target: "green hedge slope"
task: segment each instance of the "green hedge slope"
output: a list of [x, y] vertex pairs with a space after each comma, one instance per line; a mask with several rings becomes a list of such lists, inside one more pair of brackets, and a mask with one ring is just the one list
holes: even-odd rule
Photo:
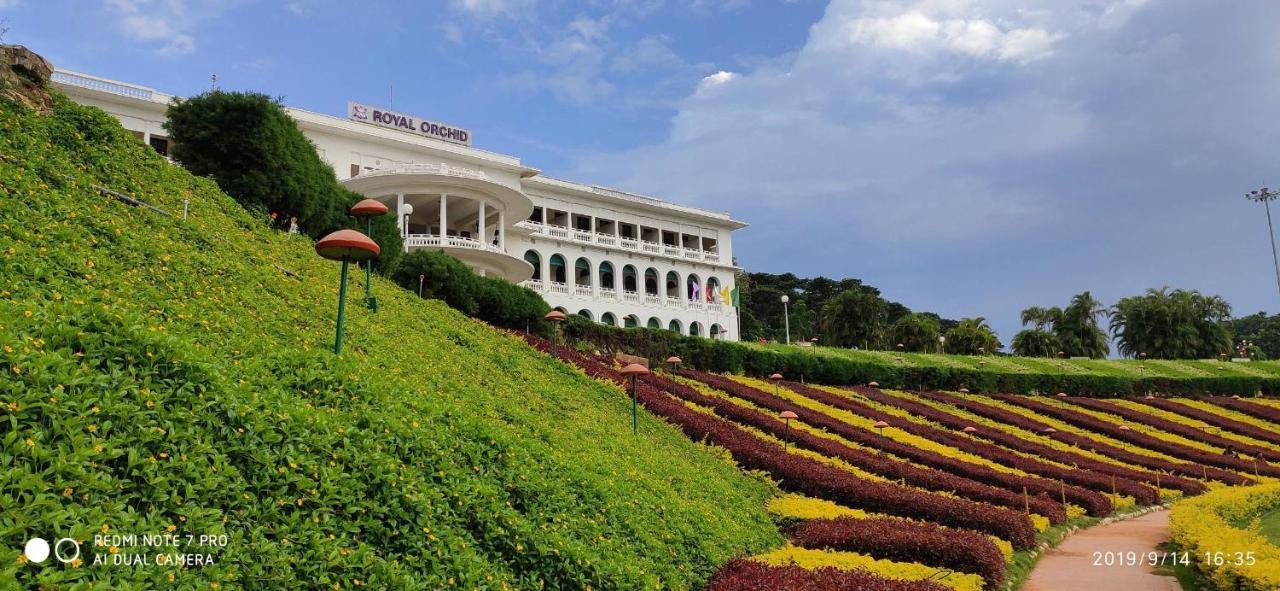
[[[774, 546], [782, 540], [762, 508], [772, 489], [652, 416], [641, 416], [639, 438], [630, 433], [630, 402], [621, 394], [539, 354], [515, 339], [376, 278], [377, 315], [361, 307], [363, 274], [353, 272], [343, 357], [331, 355], [339, 265], [316, 257], [307, 238], [266, 230], [207, 179], [195, 178], [136, 142], [106, 114], [59, 99], [54, 114], [40, 116], [0, 102], [0, 526], [0, 588], [227, 589], [647, 589], [696, 587], [728, 558]], [[228, 535], [226, 547], [179, 549], [211, 554], [215, 564], [201, 568], [94, 565], [95, 557], [113, 557], [112, 548], [92, 545], [103, 534]], [[83, 565], [23, 562], [20, 548], [32, 536], [83, 540]], [[93, 182], [178, 214], [173, 218], [105, 198]], [[191, 219], [180, 220], [184, 198], [190, 200]], [[145, 549], [116, 547], [117, 556]]]

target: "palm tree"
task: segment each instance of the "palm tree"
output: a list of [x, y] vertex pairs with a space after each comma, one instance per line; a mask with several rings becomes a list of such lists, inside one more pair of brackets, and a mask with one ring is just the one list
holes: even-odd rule
[[1221, 296], [1206, 296], [1194, 290], [1171, 289], [1163, 287], [1159, 289], [1148, 289], [1145, 294], [1121, 299], [1110, 311], [1111, 331], [1117, 340], [1118, 350], [1124, 356], [1132, 357], [1144, 354], [1149, 357], [1171, 359], [1211, 358], [1230, 348], [1231, 340], [1225, 323], [1230, 317], [1230, 306]]
[[1107, 308], [1092, 296], [1088, 290], [1073, 296], [1069, 304], [1062, 312], [1060, 320], [1055, 325], [1055, 332], [1061, 342], [1063, 351], [1069, 355], [1096, 358], [1105, 357], [1109, 352], [1109, 345], [1106, 333], [1099, 325], [1098, 320], [1107, 315]]

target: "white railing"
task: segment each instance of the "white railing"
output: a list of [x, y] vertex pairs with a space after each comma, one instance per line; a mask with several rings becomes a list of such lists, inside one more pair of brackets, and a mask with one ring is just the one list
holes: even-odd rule
[[657, 306], [661, 305], [661, 299], [659, 295], [653, 294], [646, 294], [644, 298], [644, 304], [651, 306]]
[[617, 293], [616, 289], [610, 288], [601, 288], [599, 292], [599, 298], [617, 299]]
[[598, 232], [585, 231], [552, 224], [544, 224], [530, 220], [520, 222], [521, 226], [528, 229], [532, 234], [584, 243], [606, 246], [688, 260], [702, 260], [720, 263], [720, 256], [715, 252], [675, 246]]
[[709, 303], [708, 306], [709, 311], [717, 313], [723, 313], [723, 305], [719, 303]]
[[579, 296], [592, 297], [593, 293], [592, 287], [589, 285], [575, 285], [575, 294]]
[[537, 279], [530, 279], [523, 282], [522, 281], [522, 285], [527, 288], [537, 291], [543, 291], [544, 285], [542, 281]]
[[638, 292], [632, 291], [624, 291], [622, 294], [622, 300], [630, 302], [640, 302], [640, 296]]
[[548, 282], [548, 291], [553, 292], [551, 293], [569, 294], [569, 288], [566, 283], [554, 282]]
[[704, 303], [699, 300], [690, 300], [688, 303], [688, 307], [692, 309], [698, 310], [702, 310], [704, 307]]
[[440, 247], [461, 248], [497, 252], [506, 254], [504, 250], [493, 244], [486, 244], [477, 239], [455, 236], [442, 237], [435, 234], [410, 234], [404, 237], [404, 244], [406, 248], [417, 247]]
[[152, 100], [158, 93], [152, 89], [135, 85], [78, 73], [56, 70], [51, 76], [52, 81], [110, 93], [125, 96], [147, 100]]
[[683, 299], [679, 297], [666, 296], [665, 301], [665, 305], [670, 307], [683, 308]]

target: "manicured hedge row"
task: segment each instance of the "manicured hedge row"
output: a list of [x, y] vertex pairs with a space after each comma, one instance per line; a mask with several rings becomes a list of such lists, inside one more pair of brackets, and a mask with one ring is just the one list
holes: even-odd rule
[[1280, 410], [1242, 400], [1218, 396], [1207, 397], [1208, 401], [1221, 407], [1233, 410], [1261, 419], [1273, 422], [1280, 425]]
[[[1032, 454], [1067, 465], [1075, 465], [1077, 469], [1067, 469], [1041, 462], [1025, 462], [1018, 465], [1019, 469], [1045, 477], [1059, 479], [1097, 491], [1108, 492], [1113, 485], [1117, 493], [1133, 497], [1140, 504], [1150, 505], [1158, 502], [1157, 489], [1134, 482], [1135, 477], [1142, 480], [1151, 479], [1154, 483], [1154, 476], [1123, 468], [1027, 440], [1005, 431], [986, 428], [978, 430], [974, 435], [979, 438], [988, 440], [1010, 449]], [[866, 389], [861, 392], [872, 400], [904, 410], [914, 415], [956, 430], [975, 425], [969, 421], [933, 407], [875, 390]]]
[[855, 360], [809, 348], [798, 347], [790, 351], [768, 349], [744, 343], [685, 336], [668, 330], [640, 328], [626, 329], [601, 325], [582, 318], [575, 318], [565, 325], [566, 335], [572, 339], [587, 341], [603, 349], [643, 356], [657, 363], [671, 355], [680, 356], [689, 367], [711, 372], [765, 376], [774, 372], [830, 385], [857, 385], [874, 381], [887, 388], [921, 390], [954, 390], [964, 387], [975, 391], [1026, 394], [1066, 391], [1081, 396], [1132, 396], [1152, 392], [1181, 395], [1213, 394], [1251, 396], [1258, 392], [1280, 394], [1280, 377], [1225, 376], [1197, 377], [1151, 377], [1137, 378], [1088, 374], [1044, 373], [1017, 373], [988, 369], [894, 365]]
[[[988, 533], [1009, 541], [1017, 549], [1028, 549], [1036, 543], [1034, 525], [1025, 514], [983, 503], [921, 491], [895, 484], [862, 480], [845, 470], [808, 458], [787, 452], [780, 446], [754, 436], [727, 420], [695, 411], [650, 384], [639, 382], [637, 389], [638, 399], [649, 411], [670, 421], [695, 440], [704, 440], [728, 450], [736, 461], [745, 469], [762, 471], [779, 480], [782, 489], [835, 502], [850, 507], [877, 513], [931, 521], [944, 525]], [[566, 347], [558, 348], [560, 358], [577, 366], [590, 376], [623, 385], [628, 383], [618, 371]], [[550, 352], [550, 343], [529, 335], [525, 340], [545, 352]]]
[[843, 571], [835, 568], [807, 569], [797, 565], [781, 566], [772, 566], [744, 559], [737, 559], [721, 567], [704, 591], [828, 591], [832, 590], [881, 591], [952, 591], [949, 587], [931, 581], [908, 581], [887, 579], [858, 571]]
[[1105, 400], [1079, 397], [1069, 397], [1062, 400], [1088, 409], [1111, 414], [1136, 423], [1143, 424], [1173, 434], [1222, 448], [1232, 447], [1238, 451], [1254, 456], [1259, 455], [1277, 457], [1277, 451], [1248, 443], [1226, 438], [1189, 425], [1171, 421], [1155, 415], [1114, 404]]
[[1142, 398], [1137, 401], [1149, 406], [1203, 422], [1237, 434], [1242, 435], [1280, 445], [1280, 432], [1273, 431], [1198, 408], [1163, 398]]
[[1033, 496], [1049, 503], [1038, 505], [1037, 512], [1056, 524], [1066, 520], [1065, 507], [1056, 502], [1059, 487], [1054, 483], [1035, 478], [1022, 477], [903, 443], [846, 423], [827, 414], [796, 405], [782, 398], [717, 375], [687, 370], [686, 375], [754, 404], [779, 412], [789, 410], [795, 412], [805, 423], [818, 427], [862, 445], [883, 450], [891, 454], [946, 472], [993, 485], [1020, 495], [1024, 486]]
[[[839, 442], [797, 429], [788, 429], [784, 422], [762, 412], [718, 397], [706, 395], [687, 385], [678, 383], [673, 386], [670, 379], [654, 374], [647, 374], [642, 380], [660, 390], [667, 390], [680, 398], [715, 410], [717, 414], [740, 424], [748, 425], [790, 442], [797, 446], [845, 461], [859, 468], [895, 481], [900, 480], [909, 485], [933, 491], [944, 492], [972, 500], [1020, 510], [1028, 504], [1035, 513], [1048, 517], [1055, 523], [1066, 520], [1065, 507], [1051, 500], [1040, 496], [1025, 499], [1022, 495], [975, 480], [940, 470], [920, 467], [907, 462], [843, 445]], [[796, 413], [808, 416], [813, 412], [794, 406]]]
[[[1188, 478], [1198, 478], [1205, 475], [1229, 484], [1243, 484], [1243, 479], [1233, 472], [1189, 463], [1178, 463], [1135, 453], [1089, 437], [1059, 430], [1051, 437], [1072, 446], [1090, 450], [1133, 465], [1164, 472], [1174, 475], [1168, 478], [1161, 477], [1160, 487], [1179, 490], [1188, 495], [1203, 493], [1207, 488], [1201, 483]], [[1050, 425], [1011, 411], [963, 397], [940, 392], [921, 392], [925, 397], [966, 410], [992, 420], [1035, 432], [1043, 432]]]
[[984, 536], [974, 532], [954, 530], [927, 523], [910, 522], [892, 518], [855, 519], [845, 518], [812, 520], [798, 526], [791, 533], [792, 543], [800, 547], [854, 552], [895, 560], [948, 568], [961, 572], [978, 574], [985, 580], [987, 589], [997, 589], [1005, 576], [1005, 560], [999, 549]]
[[[1226, 469], [1247, 472], [1257, 469], [1259, 474], [1269, 476], [1280, 476], [1280, 468], [1272, 466], [1255, 466], [1251, 461], [1202, 450], [1160, 439], [1131, 429], [1123, 430], [1116, 424], [1076, 411], [1047, 404], [1024, 396], [1006, 395], [994, 395], [997, 399], [1064, 421], [1072, 425], [1175, 457], [1208, 466], [1215, 466]], [[1245, 484], [1252, 483], [1251, 479], [1244, 479]]]
[[1224, 488], [1175, 505], [1170, 513], [1170, 527], [1174, 541], [1192, 556], [1198, 569], [1207, 577], [1214, 588], [1253, 591], [1280, 589], [1280, 548], [1270, 542], [1255, 528], [1240, 527], [1263, 513], [1280, 507], [1280, 484], [1273, 483], [1259, 486], [1240, 488]]

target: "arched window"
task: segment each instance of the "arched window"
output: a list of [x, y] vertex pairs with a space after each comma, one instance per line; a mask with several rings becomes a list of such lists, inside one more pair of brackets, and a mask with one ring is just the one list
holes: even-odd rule
[[717, 323], [713, 323], [710, 328], [709, 333], [710, 338], [715, 339], [723, 337], [724, 330], [722, 326]]
[[645, 286], [645, 295], [656, 295], [659, 293], [658, 282], [658, 274], [655, 268], [647, 268], [644, 276]]
[[702, 336], [702, 328], [700, 323], [694, 320], [689, 326], [689, 336]]
[[647, 328], [654, 329], [660, 329], [662, 325], [661, 321], [656, 317], [651, 317], [647, 322]]
[[623, 290], [629, 292], [636, 292], [638, 283], [637, 276], [637, 272], [634, 266], [630, 265], [625, 265], [623, 269]]
[[568, 314], [568, 310], [566, 309], [562, 306], [557, 306], [553, 309], [555, 310], [565, 314]]
[[613, 313], [607, 312], [601, 315], [601, 323], [608, 326], [617, 326], [617, 321], [616, 317]]
[[624, 317], [624, 326], [627, 328], [636, 328], [638, 325], [638, 318], [635, 314], [630, 314]]
[[669, 271], [666, 275], [665, 295], [669, 298], [680, 298], [680, 281], [679, 274], [674, 271]]
[[614, 269], [611, 263], [606, 261], [600, 263], [599, 268], [599, 284], [602, 289], [616, 289], [614, 277]]
[[703, 299], [709, 302], [720, 302], [720, 281], [715, 277], [708, 277], [706, 284], [706, 292]]
[[533, 274], [531, 279], [536, 281], [541, 280], [541, 258], [537, 251], [530, 249], [524, 255], [524, 260], [530, 264], [533, 268]]
[[682, 333], [682, 326], [681, 322], [677, 319], [672, 319], [668, 325], [668, 329], [677, 333]]
[[584, 257], [579, 257], [575, 263], [575, 285], [586, 286], [590, 286], [592, 278], [591, 273], [590, 262]]
[[687, 285], [686, 294], [687, 299], [693, 301], [699, 300], [702, 296], [703, 290], [703, 286], [699, 277], [695, 274], [690, 274], [687, 279], [686, 284]]
[[592, 313], [587, 309], [583, 309], [578, 312], [578, 316], [579, 315], [588, 320], [594, 320]]
[[553, 254], [549, 260], [550, 271], [549, 272], [549, 280], [556, 283], [566, 283], [566, 263], [564, 257], [558, 254]]

